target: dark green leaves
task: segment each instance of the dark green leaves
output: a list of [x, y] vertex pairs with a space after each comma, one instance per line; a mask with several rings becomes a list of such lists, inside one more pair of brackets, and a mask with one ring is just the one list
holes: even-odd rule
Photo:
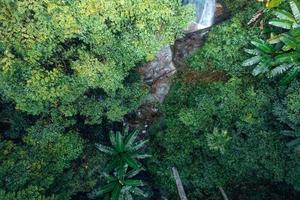
[[[148, 140], [144, 140], [136, 141], [138, 136], [139, 132], [138, 130], [130, 132], [127, 127], [123, 133], [119, 132], [114, 133], [110, 131], [109, 138], [112, 146], [108, 147], [97, 143], [96, 147], [102, 152], [108, 154], [111, 158], [111, 163], [108, 164], [108, 173], [103, 174], [107, 181], [107, 185], [100, 187], [100, 190], [96, 190], [90, 195], [95, 196], [102, 196], [105, 194], [109, 196], [110, 200], [119, 200], [120, 198], [125, 200], [134, 198], [131, 196], [135, 195], [146, 196], [138, 187], [142, 186], [144, 185], [142, 181], [133, 178], [142, 171], [142, 164], [137, 160], [151, 157], [147, 154], [144, 154], [140, 152]], [[128, 168], [133, 169], [128, 172]]]
[[249, 54], [253, 56], [242, 63], [243, 66], [251, 66], [256, 65], [252, 73], [255, 76], [262, 74], [264, 74], [270, 77], [275, 77], [282, 74], [286, 74], [281, 83], [286, 83], [294, 78], [298, 75], [299, 71], [296, 66], [299, 66], [300, 58], [300, 18], [299, 5], [294, 1], [290, 1], [290, 6], [293, 13], [283, 10], [278, 10], [273, 12], [277, 19], [270, 20], [269, 23], [270, 25], [281, 28], [287, 30], [287, 31], [277, 35], [271, 34], [271, 38], [266, 42], [262, 40], [256, 41], [252, 41], [251, 43], [256, 49], [250, 49], [244, 50]]

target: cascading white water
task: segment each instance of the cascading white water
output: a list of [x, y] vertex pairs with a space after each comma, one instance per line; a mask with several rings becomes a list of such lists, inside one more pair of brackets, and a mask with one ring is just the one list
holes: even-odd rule
[[184, 5], [189, 4], [194, 4], [196, 8], [196, 16], [195, 21], [191, 23], [188, 29], [189, 30], [194, 31], [210, 27], [213, 24], [214, 20], [216, 5], [216, 0], [182, 0], [182, 4]]

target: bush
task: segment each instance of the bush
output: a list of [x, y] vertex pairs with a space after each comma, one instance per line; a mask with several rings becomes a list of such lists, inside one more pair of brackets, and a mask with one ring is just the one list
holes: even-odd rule
[[188, 59], [189, 66], [195, 69], [208, 70], [223, 70], [230, 75], [235, 75], [239, 76], [244, 75], [249, 73], [249, 69], [242, 67], [241, 63], [247, 58], [243, 50], [248, 44], [252, 40], [258, 37], [259, 33], [259, 30], [255, 28], [253, 29], [245, 26], [241, 19], [245, 17], [245, 13], [241, 13], [230, 20], [218, 26], [212, 28], [204, 45], [201, 49]]
[[[98, 1], [94, 0], [72, 1], [55, 0], [47, 2], [35, 1], [6, 1], [0, 2], [0, 51], [0, 89], [4, 96], [16, 103], [16, 108], [31, 114], [36, 115], [47, 113], [58, 110], [60, 114], [67, 117], [81, 115], [87, 117], [87, 123], [100, 123], [103, 116], [113, 121], [119, 120], [128, 112], [136, 108], [146, 92], [140, 80], [135, 80], [133, 84], [125, 81], [132, 76], [131, 72], [134, 67], [153, 55], [163, 46], [171, 43], [184, 27], [189, 19], [187, 10], [175, 2], [170, 0], [159, 2], [153, 0], [149, 1]], [[97, 108], [92, 111], [86, 107], [92, 105]]]

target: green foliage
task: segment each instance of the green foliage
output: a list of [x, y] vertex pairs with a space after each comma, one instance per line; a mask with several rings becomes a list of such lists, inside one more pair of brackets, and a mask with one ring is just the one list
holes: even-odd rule
[[136, 175], [140, 173], [141, 169], [134, 169], [130, 171], [128, 171], [128, 167], [126, 166], [121, 168], [120, 168], [114, 173], [114, 177], [108, 174], [104, 174], [105, 178], [107, 181], [107, 185], [104, 186], [94, 190], [91, 194], [90, 196], [92, 197], [96, 197], [102, 195], [104, 195], [104, 199], [117, 200], [126, 200], [133, 199], [133, 195], [141, 196], [145, 198], [147, 197], [147, 194], [142, 191], [139, 187], [145, 186], [144, 185], [144, 184], [141, 180], [135, 179], [134, 178]]
[[[180, 6], [179, 2], [168, 0], [158, 2], [154, 0], [146, 1], [138, 0], [114, 1], [94, 0], [66, 1], [62, 0], [40, 1], [22, 1], [6, 0], [0, 2], [0, 83], [0, 89], [2, 94], [16, 103], [16, 108], [34, 115], [44, 114], [58, 110], [61, 115], [68, 117], [79, 115], [87, 117], [86, 122], [91, 124], [100, 123], [104, 116], [113, 121], [119, 121], [123, 115], [138, 107], [145, 93], [145, 88], [138, 79], [131, 83], [127, 81], [132, 75], [133, 68], [153, 55], [163, 46], [171, 43], [184, 27], [189, 19], [187, 10]], [[92, 105], [96, 109], [91, 110]]]
[[300, 111], [299, 107], [300, 97], [300, 84], [298, 80], [294, 80], [288, 88], [282, 88], [281, 97], [280, 101], [276, 102], [273, 112], [277, 117], [278, 119], [283, 125], [281, 133], [285, 138], [285, 142], [290, 151], [289, 156], [290, 161], [288, 163], [289, 169], [293, 169], [288, 171], [287, 178], [287, 182], [291, 183], [296, 189], [300, 190], [300, 163], [299, 156], [300, 152], [299, 148], [300, 148], [299, 140], [300, 136], [299, 132], [300, 128], [300, 124], [299, 115]]
[[220, 82], [207, 85], [198, 85], [192, 86], [185, 84], [179, 79], [173, 89], [162, 111], [164, 115], [162, 123], [157, 125], [151, 143], [153, 157], [148, 167], [160, 186], [167, 191], [172, 191], [171, 196], [176, 194], [175, 184], [169, 170], [173, 166], [177, 166], [190, 199], [197, 199], [204, 191], [213, 193], [217, 187], [222, 186], [234, 187], [247, 179], [248, 176], [253, 176], [259, 179], [266, 179], [270, 181], [280, 181], [284, 179], [285, 163], [284, 153], [285, 145], [281, 143], [278, 133], [270, 131], [269, 124], [272, 119], [272, 110], [270, 106], [271, 97], [269, 95], [270, 89], [258, 89], [239, 79], [230, 79], [227, 83]]
[[243, 11], [250, 9], [254, 6], [253, 5], [257, 6], [260, 5], [256, 3], [256, 0], [233, 0], [235, 1], [229, 0], [221, 0], [221, 1], [232, 14], [234, 15], [238, 12]]
[[253, 71], [253, 75], [265, 74], [269, 77], [274, 77], [282, 74], [286, 74], [283, 80], [284, 83], [288, 82], [292, 80], [299, 74], [300, 70], [299, 63], [300, 59], [299, 48], [300, 42], [299, 38], [300, 34], [299, 28], [300, 18], [300, 8], [296, 2], [291, 0], [290, 5], [292, 12], [292, 14], [284, 10], [273, 11], [277, 18], [269, 21], [269, 24], [276, 27], [288, 30], [276, 35], [272, 35], [268, 42], [261, 41], [255, 42], [253, 41], [252, 43], [257, 49], [247, 50], [245, 51], [254, 56], [243, 63], [243, 66], [248, 66], [257, 65]]
[[193, 56], [189, 60], [189, 65], [193, 68], [206, 70], [222, 70], [226, 71], [229, 75], [239, 75], [243, 73], [247, 73], [248, 70], [242, 67], [240, 63], [247, 57], [241, 52], [241, 49], [245, 48], [250, 40], [256, 39], [260, 32], [256, 29], [247, 29], [244, 25], [243, 19], [247, 18], [247, 14], [243, 13], [239, 14], [223, 24], [222, 26], [213, 27], [211, 31], [208, 36], [207, 40], [202, 48]]
[[[298, 122], [298, 114], [299, 101], [298, 97], [299, 87], [298, 83], [289, 89], [282, 87], [278, 88], [277, 82], [268, 80], [259, 80], [249, 76], [250, 70], [240, 65], [246, 56], [243, 52], [250, 40], [258, 40], [259, 30], [245, 26], [245, 21], [250, 15], [241, 12], [227, 22], [212, 28], [203, 47], [188, 59], [188, 65], [184, 72], [177, 77], [165, 102], [161, 107], [162, 116], [151, 128], [150, 148], [152, 157], [148, 163], [148, 169], [154, 177], [155, 183], [164, 196], [174, 199], [177, 195], [176, 185], [171, 173], [171, 167], [176, 166], [178, 170], [189, 199], [222, 199], [217, 187], [223, 187], [231, 199], [297, 199], [299, 184], [299, 154], [287, 145], [298, 138], [297, 134], [292, 137], [283, 134], [288, 130], [294, 134], [298, 131], [290, 131]], [[269, 52], [274, 50], [255, 42], [261, 52]], [[293, 119], [287, 127], [287, 119]], [[254, 54], [259, 50], [248, 50]], [[256, 62], [255, 58], [247, 62]], [[292, 107], [294, 111], [289, 111]]]
[[124, 131], [124, 135], [123, 135], [119, 132], [113, 133], [112, 131], [110, 134], [110, 141], [112, 145], [112, 148], [99, 144], [95, 145], [100, 151], [105, 153], [112, 157], [112, 168], [117, 168], [121, 167], [122, 169], [125, 164], [126, 164], [130, 166], [130, 167], [134, 169], [138, 169], [142, 166], [141, 163], [136, 159], [143, 159], [151, 156], [147, 154], [141, 154], [140, 155], [139, 150], [143, 148], [144, 146], [148, 141], [149, 140], [140, 140], [136, 142], [139, 132], [138, 130], [134, 131], [131, 133], [128, 132], [128, 128]]
[[[76, 159], [81, 154], [83, 142], [75, 133], [68, 132], [70, 133], [63, 134], [63, 130], [51, 125], [45, 127], [37, 125], [28, 130], [28, 134], [23, 139], [22, 144], [17, 144], [10, 140], [1, 139], [1, 153], [0, 172], [1, 181], [0, 183], [0, 187], [7, 192], [19, 192], [15, 195], [24, 195], [33, 189], [29, 187], [39, 187], [39, 191], [43, 194], [50, 188], [56, 179], [60, 179], [65, 169], [69, 168], [72, 160]], [[68, 198], [71, 194], [66, 193], [56, 194], [64, 199]]]
[[[119, 132], [110, 132], [110, 140], [112, 147], [105, 146], [100, 144], [95, 145], [100, 151], [105, 153], [111, 157], [110, 163], [108, 163], [108, 173], [103, 173], [105, 179], [106, 185], [94, 190], [90, 195], [91, 197], [104, 196], [105, 199], [118, 200], [122, 200], [133, 199], [132, 195], [136, 195], [140, 196], [147, 197], [146, 193], [145, 193], [138, 187], [144, 185], [141, 180], [131, 179], [142, 171], [142, 164], [137, 160], [149, 157], [151, 156], [147, 154], [140, 154], [140, 150], [145, 147], [144, 146], [148, 140], [140, 140], [136, 142], [139, 132], [138, 130], [129, 133], [129, 128], [125, 128], [124, 135]], [[129, 167], [133, 170], [128, 171]], [[113, 173], [113, 175], [109, 174]]]
[[17, 192], [5, 193], [4, 191], [0, 190], [0, 199], [7, 200], [22, 200], [26, 199], [31, 200], [55, 200], [58, 198], [52, 197], [46, 197], [43, 195], [41, 195], [42, 191], [37, 187], [29, 187], [25, 190], [21, 190], [23, 191]]

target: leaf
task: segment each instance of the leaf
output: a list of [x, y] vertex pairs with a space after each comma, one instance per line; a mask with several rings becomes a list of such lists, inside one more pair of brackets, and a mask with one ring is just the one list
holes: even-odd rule
[[279, 66], [278, 66], [270, 71], [270, 77], [274, 77], [278, 75], [282, 74], [290, 69], [294, 64], [283, 64]]
[[130, 178], [132, 178], [137, 175], [142, 171], [145, 169], [142, 168], [138, 168], [140, 169], [135, 170], [137, 169], [130, 170], [127, 174], [127, 177]]
[[260, 62], [261, 60], [261, 56], [255, 56], [246, 60], [242, 63], [242, 66], [246, 67], [247, 66], [251, 66], [256, 64]]
[[279, 55], [275, 57], [275, 63], [279, 63], [277, 64], [284, 63], [293, 63], [297, 62], [300, 57], [300, 54], [297, 52], [291, 52], [289, 53], [284, 53]]
[[106, 173], [103, 173], [103, 177], [104, 176], [107, 181], [108, 179], [108, 183], [109, 182], [117, 181], [118, 180], [117, 177], [112, 176]]
[[144, 183], [140, 180], [128, 179], [130, 180], [127, 180], [123, 183], [127, 186], [137, 187], [140, 186], [144, 186]]
[[148, 194], [141, 190], [140, 188], [136, 187], [133, 189], [132, 188], [133, 193], [139, 196], [142, 196], [146, 198], [147, 196], [148, 198]]
[[111, 155], [115, 154], [115, 150], [113, 148], [105, 146], [100, 144], [96, 144], [96, 148], [102, 152], [106, 153], [110, 155]]
[[290, 6], [293, 14], [297, 22], [300, 23], [300, 11], [299, 7], [300, 8], [298, 3], [297, 2], [293, 0], [293, 1], [290, 2]]
[[136, 151], [143, 147], [148, 141], [149, 143], [149, 140], [142, 140], [144, 141], [140, 141], [135, 144], [136, 145], [132, 147], [131, 150], [132, 151]]
[[264, 73], [268, 72], [268, 68], [265, 64], [261, 64], [254, 68], [253, 72], [252, 70], [252, 75], [256, 76], [260, 74], [264, 74]]
[[126, 137], [125, 142], [125, 149], [128, 149], [133, 143], [136, 139], [139, 133], [139, 131], [137, 130], [135, 131], [134, 131]]
[[273, 11], [273, 14], [277, 16], [278, 18], [283, 20], [287, 20], [293, 23], [295, 22], [295, 19], [293, 15], [287, 11], [283, 10], [276, 10], [278, 11]]
[[277, 35], [273, 36], [275, 35], [270, 35], [272, 36], [268, 39], [268, 43], [271, 44], [276, 44], [282, 41], [279, 39], [281, 38], [281, 34]]
[[93, 196], [98, 196], [102, 195], [106, 193], [108, 193], [112, 191], [113, 191], [114, 188], [117, 183], [118, 182], [113, 182], [111, 183], [110, 183], [102, 187], [98, 190], [93, 191]]
[[151, 155], [147, 154], [135, 154], [137, 155], [133, 155], [133, 158], [139, 159], [143, 159], [147, 158], [152, 157]]
[[123, 154], [122, 157], [129, 166], [135, 169], [139, 169], [141, 166], [141, 165], [137, 160], [133, 158], [129, 155], [127, 154]]
[[124, 150], [123, 136], [122, 136], [120, 132], [117, 132], [116, 135], [116, 148], [118, 152], [123, 152]]
[[293, 23], [288, 20], [276, 19], [272, 19], [274, 20], [270, 20], [269, 23], [270, 25], [275, 26], [281, 28], [290, 30], [292, 28], [293, 24]]
[[266, 7], [270, 9], [278, 6], [282, 3], [283, 0], [268, 0], [266, 6]]
[[280, 82], [281, 85], [285, 85], [289, 83], [291, 81], [298, 75], [300, 71], [300, 67], [298, 66], [296, 66], [292, 68], [288, 73]]
[[111, 196], [111, 200], [119, 200], [120, 194], [122, 187], [120, 184], [116, 184], [112, 192]]
[[290, 34], [294, 37], [300, 36], [300, 27], [296, 27], [298, 28], [293, 28], [290, 32]]
[[268, 54], [273, 52], [273, 48], [268, 44], [261, 40], [257, 41], [251, 41], [251, 42], [255, 47], [263, 52]]
[[280, 40], [290, 48], [295, 49], [296, 49], [297, 45], [298, 45], [296, 40], [291, 36], [287, 34], [286, 35], [285, 33], [281, 35]]
[[260, 55], [260, 51], [256, 49], [245, 49], [244, 51], [249, 54], [254, 55]]

